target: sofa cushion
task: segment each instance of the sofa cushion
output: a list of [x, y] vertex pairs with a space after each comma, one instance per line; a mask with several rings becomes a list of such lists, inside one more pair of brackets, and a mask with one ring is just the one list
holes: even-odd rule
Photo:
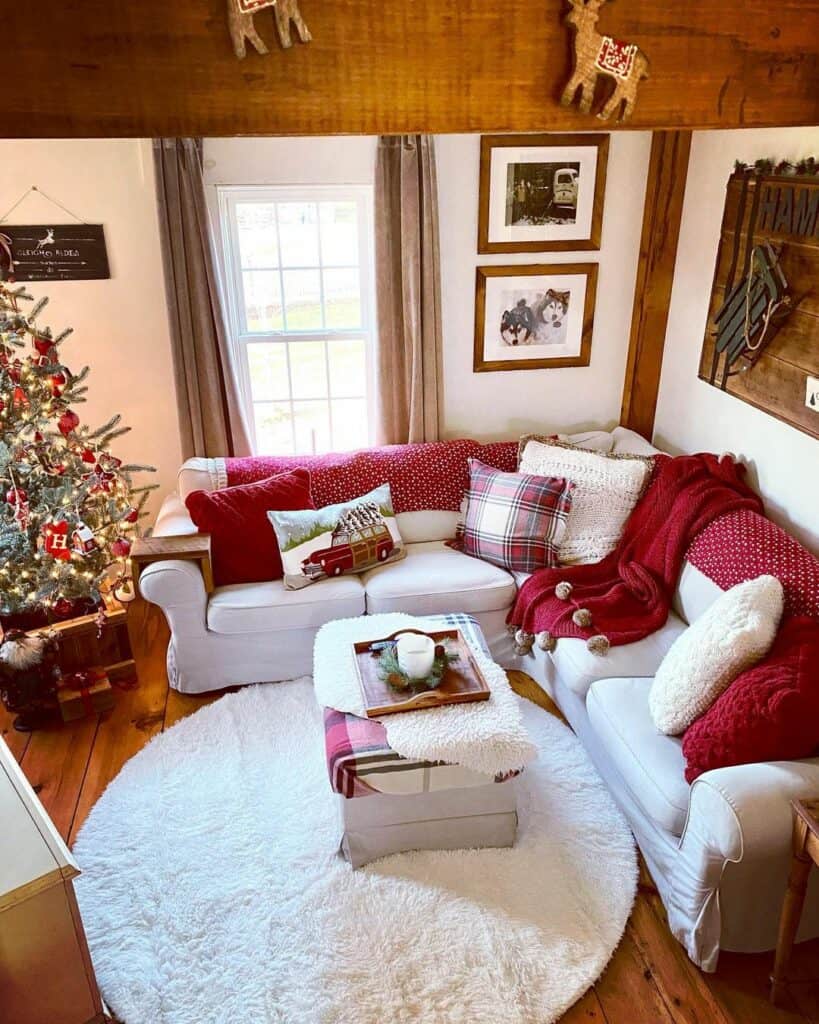
[[676, 836], [681, 835], [686, 819], [690, 787], [684, 777], [685, 764], [680, 740], [657, 733], [647, 705], [651, 680], [647, 678], [615, 678], [596, 681], [589, 690], [586, 705], [591, 725], [623, 779], [645, 812], [658, 827]]
[[819, 623], [807, 616], [787, 620], [782, 626], [773, 647], [765, 659], [739, 676], [706, 713], [687, 730], [683, 738], [682, 747], [686, 762], [686, 777], [690, 782], [709, 769], [766, 761], [795, 760], [812, 756], [819, 748], [819, 688], [816, 684], [816, 671], [819, 664]]
[[398, 611], [420, 615], [457, 612], [476, 613], [501, 610], [511, 607], [517, 589], [511, 575], [502, 569], [454, 550], [440, 541], [406, 545], [406, 557], [403, 561], [369, 570], [362, 578], [366, 592], [367, 611], [372, 614], [381, 612]]
[[201, 533], [210, 535], [214, 578], [217, 585], [241, 584], [280, 579], [283, 573], [282, 560], [276, 536], [267, 520], [268, 510], [304, 510], [313, 508], [310, 490], [310, 475], [305, 469], [295, 471], [253, 483], [212, 491], [201, 490], [191, 493], [185, 501], [191, 518]]
[[608, 454], [580, 449], [560, 442], [523, 437], [518, 472], [570, 480], [575, 484], [565, 535], [559, 549], [560, 564], [588, 564], [600, 561], [617, 546], [629, 518], [646, 487], [653, 469], [653, 460], [642, 456], [623, 454]]
[[215, 633], [235, 635], [315, 628], [335, 619], [360, 616], [365, 612], [364, 588], [358, 576], [342, 576], [334, 579], [322, 580], [311, 587], [298, 591], [287, 590], [282, 580], [269, 582], [219, 587], [213, 592], [208, 603], [207, 618], [208, 629]]
[[764, 575], [743, 583], [722, 594], [703, 615], [676, 640], [656, 672], [651, 689], [649, 703], [653, 720], [659, 730], [669, 735], [681, 734], [714, 703], [740, 673], [765, 656], [775, 638], [783, 608], [783, 592], [781, 584], [774, 576]]
[[267, 517], [278, 541], [284, 573], [285, 586], [289, 589], [301, 589], [323, 578], [359, 573], [378, 564], [403, 558], [404, 544], [396, 523], [389, 483], [379, 487], [348, 502], [296, 511], [267, 511]]
[[470, 485], [466, 497], [466, 508], [460, 539], [462, 549], [465, 553], [511, 571], [534, 571], [540, 568], [557, 565], [557, 550], [565, 532], [574, 486], [571, 481], [497, 471], [475, 459], [469, 459]]
[[585, 698], [590, 687], [596, 680], [614, 677], [649, 677], [653, 676], [672, 644], [686, 630], [686, 624], [671, 611], [663, 627], [641, 640], [630, 644], [611, 647], [606, 655], [601, 657], [590, 652], [584, 639], [560, 638], [551, 656], [556, 669], [563, 682], [578, 695]]

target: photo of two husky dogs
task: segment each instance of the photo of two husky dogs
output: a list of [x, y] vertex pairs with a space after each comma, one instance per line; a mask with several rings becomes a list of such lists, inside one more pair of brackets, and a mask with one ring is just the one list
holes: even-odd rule
[[544, 292], [538, 291], [523, 293], [519, 291], [508, 291], [504, 296], [505, 309], [501, 317], [500, 334], [503, 342], [509, 346], [530, 345], [552, 345], [565, 343], [567, 338], [567, 319], [572, 292], [549, 289]]

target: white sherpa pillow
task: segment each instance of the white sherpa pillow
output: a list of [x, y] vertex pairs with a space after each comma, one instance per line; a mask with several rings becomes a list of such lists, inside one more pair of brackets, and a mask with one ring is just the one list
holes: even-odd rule
[[569, 479], [576, 485], [563, 539], [558, 554], [560, 563], [566, 565], [598, 562], [615, 548], [621, 537], [626, 523], [644, 490], [653, 466], [653, 459], [634, 455], [611, 455], [596, 451], [585, 450], [550, 439], [528, 436], [521, 439], [519, 473]]
[[783, 609], [783, 588], [778, 579], [770, 575], [764, 575], [733, 587], [724, 593], [674, 642], [657, 670], [649, 695], [650, 714], [658, 730], [667, 735], [679, 735], [704, 714], [739, 674], [763, 658], [775, 639]]

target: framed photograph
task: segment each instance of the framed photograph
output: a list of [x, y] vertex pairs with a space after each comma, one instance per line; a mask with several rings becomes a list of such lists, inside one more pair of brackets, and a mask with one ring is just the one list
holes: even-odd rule
[[474, 352], [474, 372], [482, 372], [588, 366], [590, 362], [598, 265], [593, 263], [520, 266], [486, 266], [477, 268], [476, 317]]
[[501, 253], [563, 251], [575, 249], [596, 250], [600, 248], [609, 140], [608, 134], [547, 134], [543, 135], [495, 135], [482, 137], [481, 149], [478, 253]]

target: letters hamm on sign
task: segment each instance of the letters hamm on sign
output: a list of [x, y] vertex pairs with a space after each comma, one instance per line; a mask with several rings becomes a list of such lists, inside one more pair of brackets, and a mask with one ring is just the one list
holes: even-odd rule
[[[11, 276], [17, 281], [78, 280], [110, 279], [110, 274], [103, 226], [86, 224], [66, 225], [0, 225], [0, 233], [10, 239], [14, 268]], [[0, 247], [0, 265], [4, 277], [10, 276], [7, 255]]]

